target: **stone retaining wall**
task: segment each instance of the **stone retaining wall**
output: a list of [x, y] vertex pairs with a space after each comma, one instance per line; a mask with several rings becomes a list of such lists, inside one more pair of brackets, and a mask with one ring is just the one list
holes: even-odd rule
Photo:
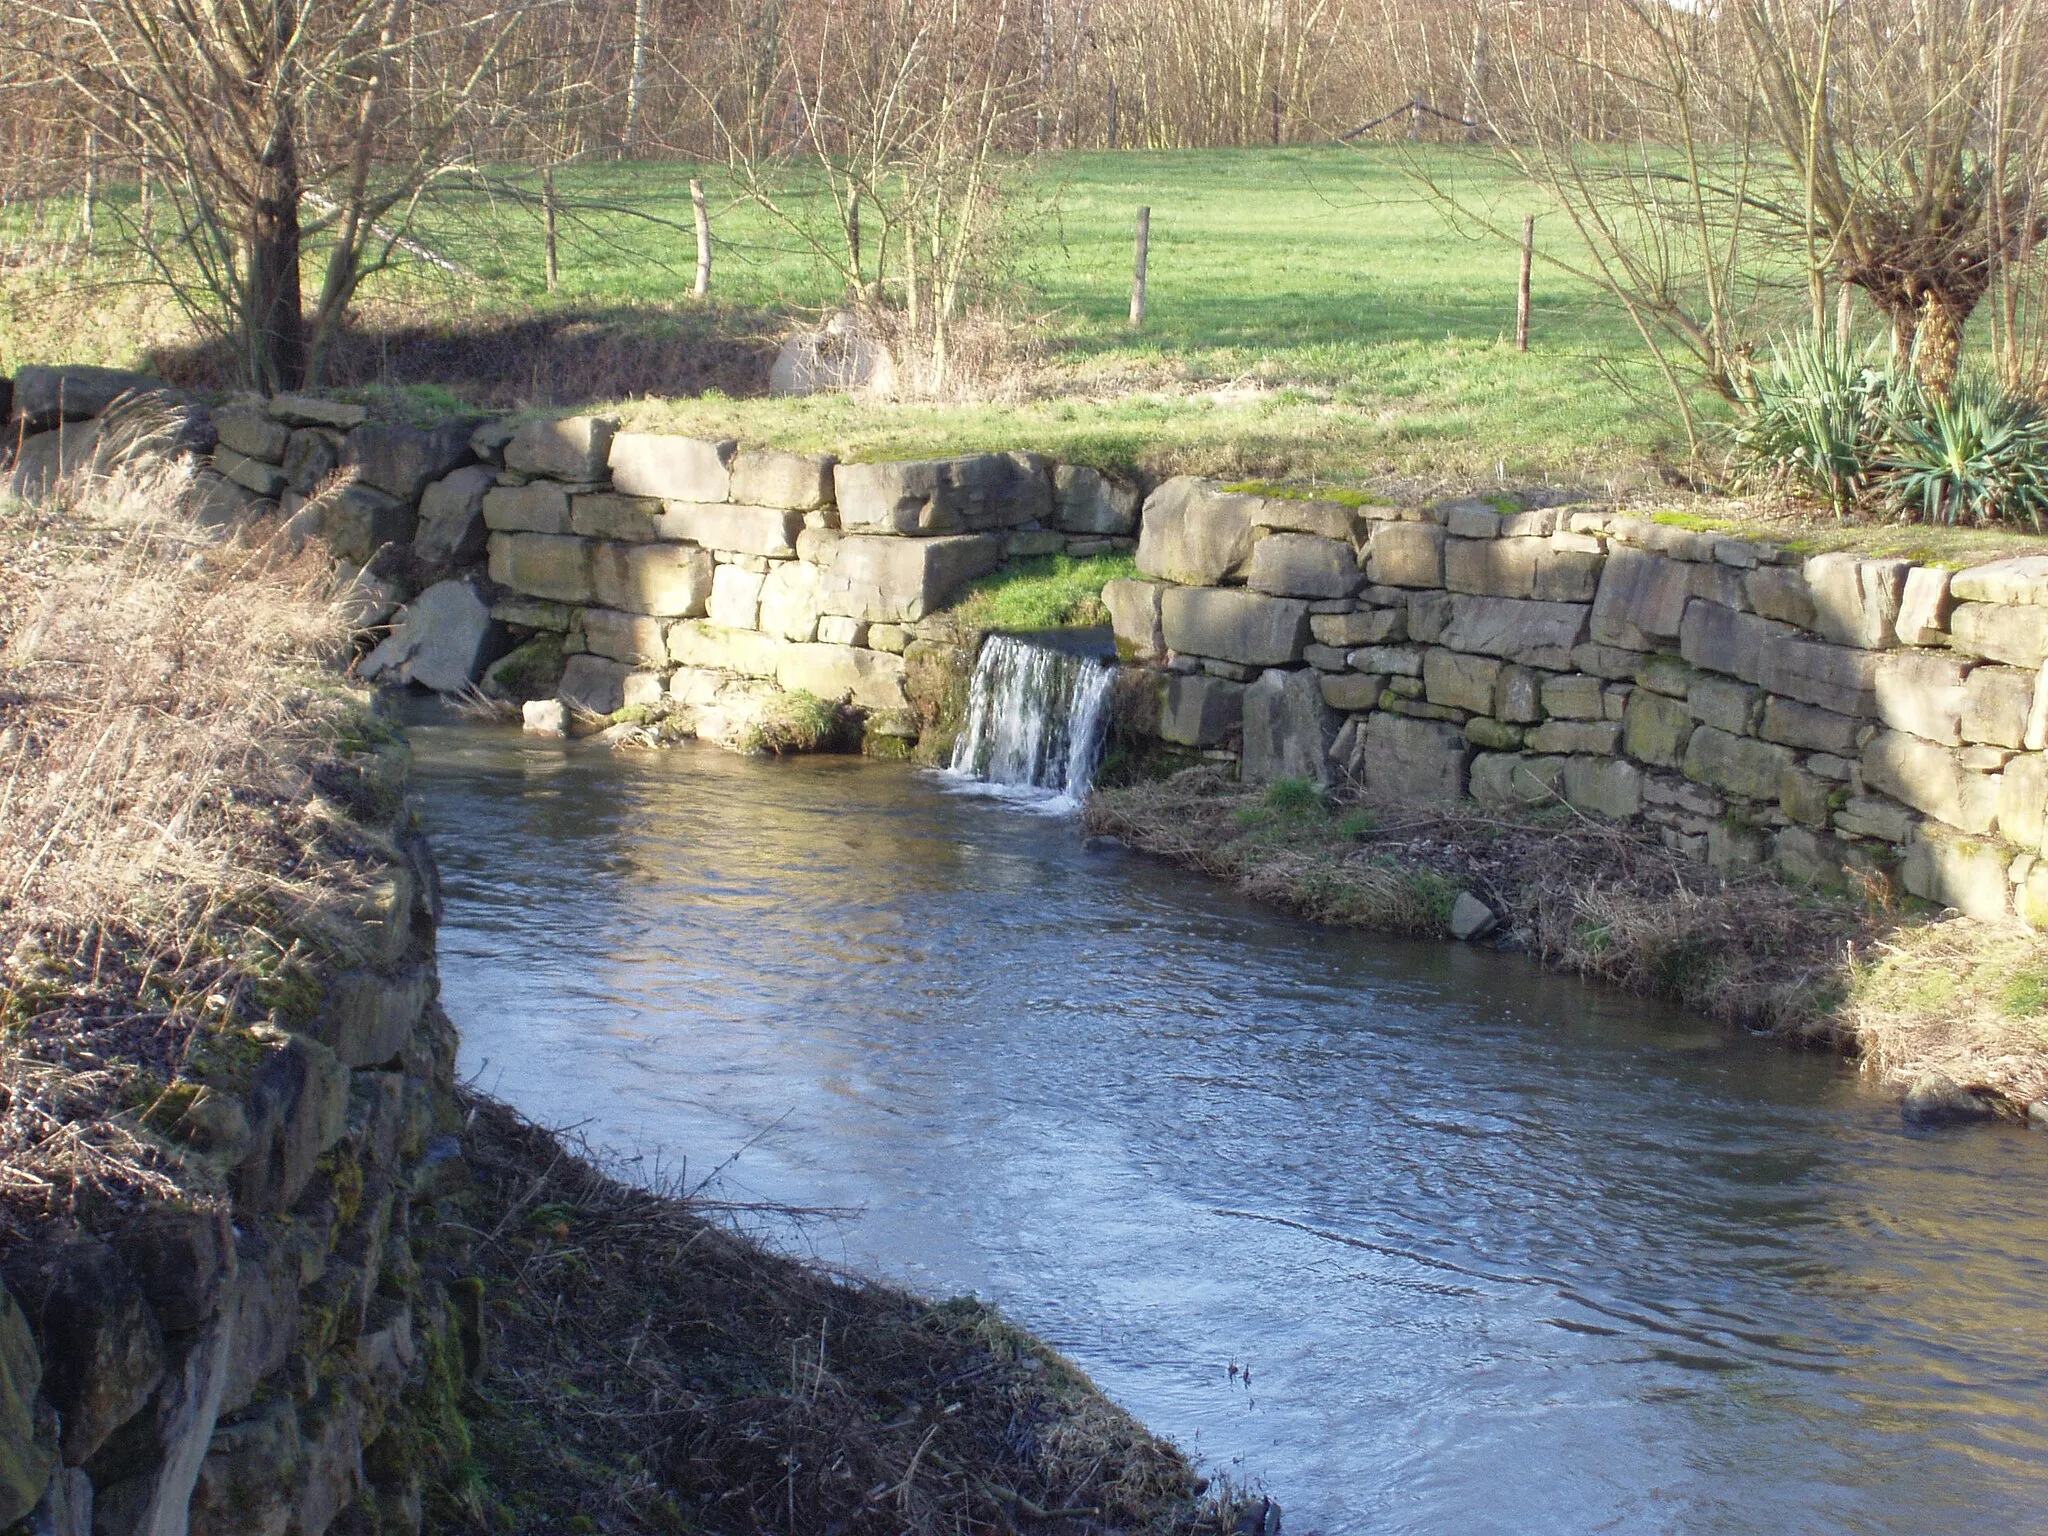
[[1347, 780], [1384, 802], [1507, 805], [1562, 801], [1591, 816], [1655, 826], [1668, 845], [1724, 870], [1770, 862], [1792, 880], [1833, 886], [1860, 870], [1892, 875], [1911, 893], [1986, 919], [2016, 914], [2048, 927], [2048, 866], [2040, 863], [2048, 788], [2048, 556], [2011, 559], [1960, 572], [1900, 560], [1813, 556], [1585, 505], [1541, 505], [1542, 497], [1460, 500], [1417, 510], [1231, 493], [1210, 482], [1177, 478], [1144, 504], [1137, 579], [1107, 591], [1122, 654], [1148, 668], [1135, 712], [1138, 728], [1169, 744], [1238, 760], [1246, 780]]

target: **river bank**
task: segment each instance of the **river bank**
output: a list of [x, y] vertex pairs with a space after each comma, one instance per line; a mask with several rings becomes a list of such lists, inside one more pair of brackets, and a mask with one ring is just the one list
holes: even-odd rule
[[353, 626], [326, 559], [270, 539], [261, 523], [228, 538], [179, 518], [175, 470], [102, 481], [35, 509], [0, 501], [0, 844], [10, 883], [0, 910], [0, 1368], [0, 1528], [42, 1534], [304, 1532], [748, 1530], [782, 1520], [847, 1530], [1202, 1531], [1234, 1519], [1174, 1449], [1148, 1434], [1049, 1349], [973, 1304], [936, 1305], [779, 1258], [688, 1200], [619, 1184], [455, 1079], [456, 1035], [438, 1001], [439, 871], [406, 801], [409, 750], [374, 697], [344, 682]]
[[1234, 885], [1252, 897], [1315, 921], [1413, 937], [1469, 940], [1525, 953], [1545, 967], [1684, 1006], [1708, 1017], [1854, 1057], [1906, 1099], [1908, 1116], [1929, 1121], [2002, 1117], [2048, 1124], [2048, 1026], [2048, 937], [2020, 924], [1984, 922], [1929, 907], [1874, 879], [1845, 894], [1792, 886], [1762, 868], [1720, 874], [1678, 854], [1643, 829], [1589, 818], [1565, 803], [1482, 812], [1469, 806], [1387, 805], [1326, 795], [1304, 780], [1246, 787], [1216, 768], [1191, 769], [1164, 780], [1096, 790], [1083, 809], [1085, 830]]

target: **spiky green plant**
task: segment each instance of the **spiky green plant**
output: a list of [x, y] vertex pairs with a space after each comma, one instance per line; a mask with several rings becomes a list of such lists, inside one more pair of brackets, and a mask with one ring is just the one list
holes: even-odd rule
[[1895, 421], [1883, 463], [1887, 494], [1906, 518], [1943, 524], [2023, 522], [2040, 532], [2048, 509], [2048, 420], [2036, 403], [2008, 395], [1984, 380], [1958, 380], [1946, 397], [1928, 393], [1917, 412]]
[[1773, 347], [1769, 364], [1751, 376], [1731, 438], [1737, 465], [1772, 482], [1825, 497], [1839, 517], [1869, 490], [1877, 474], [1883, 441], [1911, 386], [1906, 375], [1855, 357], [1850, 348], [1825, 344], [1807, 333], [1784, 339]]

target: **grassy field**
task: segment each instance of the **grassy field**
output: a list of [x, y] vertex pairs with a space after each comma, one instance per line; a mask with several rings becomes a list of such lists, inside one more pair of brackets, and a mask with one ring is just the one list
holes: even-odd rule
[[[1242, 474], [1614, 477], [1672, 453], [1672, 429], [1646, 375], [1640, 400], [1615, 383], [1615, 369], [1640, 376], [1641, 343], [1589, 288], [1539, 267], [1533, 351], [1520, 356], [1512, 346], [1516, 253], [1504, 243], [1454, 230], [1411, 174], [1403, 146], [1065, 155], [1042, 161], [1015, 190], [1007, 307], [1041, 337], [1023, 386], [1003, 401], [879, 406], [843, 399], [794, 402], [698, 395], [626, 405], [642, 422], [864, 456], [1027, 444], [1082, 462]], [[469, 322], [557, 309], [685, 308], [693, 254], [685, 164], [634, 163], [564, 170], [561, 286], [545, 293], [538, 201], [517, 197], [466, 198], [433, 211], [424, 238], [476, 274], [462, 280], [414, 267], [371, 286], [369, 314]], [[702, 169], [712, 194], [718, 307], [735, 325], [771, 342], [780, 319], [827, 310], [836, 298], [830, 275], [796, 236], [724, 189], [715, 167]], [[40, 325], [17, 302], [0, 322], [0, 346], [11, 361], [59, 348], [118, 352], [141, 332], [132, 318], [91, 330]], [[1454, 177], [1512, 226], [1534, 199], [1487, 160], [1455, 149], [1422, 149], [1431, 174]], [[1127, 330], [1132, 220], [1140, 203], [1152, 207], [1150, 315], [1141, 334]]]

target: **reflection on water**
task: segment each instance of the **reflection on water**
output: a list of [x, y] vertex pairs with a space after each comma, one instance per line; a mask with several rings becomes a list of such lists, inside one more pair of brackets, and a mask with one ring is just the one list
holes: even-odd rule
[[1915, 1135], [1846, 1071], [1479, 952], [1318, 932], [1144, 860], [1083, 850], [1072, 826], [947, 793], [930, 778], [855, 760], [748, 761], [706, 750], [631, 757], [469, 728], [416, 731], [424, 809], [450, 891], [442, 970], [467, 1072], [535, 1117], [702, 1172], [746, 1148], [719, 1180], [726, 1193], [863, 1212], [816, 1237], [821, 1256], [940, 1293], [982, 1293], [1077, 1357], [1114, 1396], [1208, 1461], [1269, 1485], [1298, 1532], [1992, 1532], [2048, 1524], [2048, 1140], [2014, 1130]]

